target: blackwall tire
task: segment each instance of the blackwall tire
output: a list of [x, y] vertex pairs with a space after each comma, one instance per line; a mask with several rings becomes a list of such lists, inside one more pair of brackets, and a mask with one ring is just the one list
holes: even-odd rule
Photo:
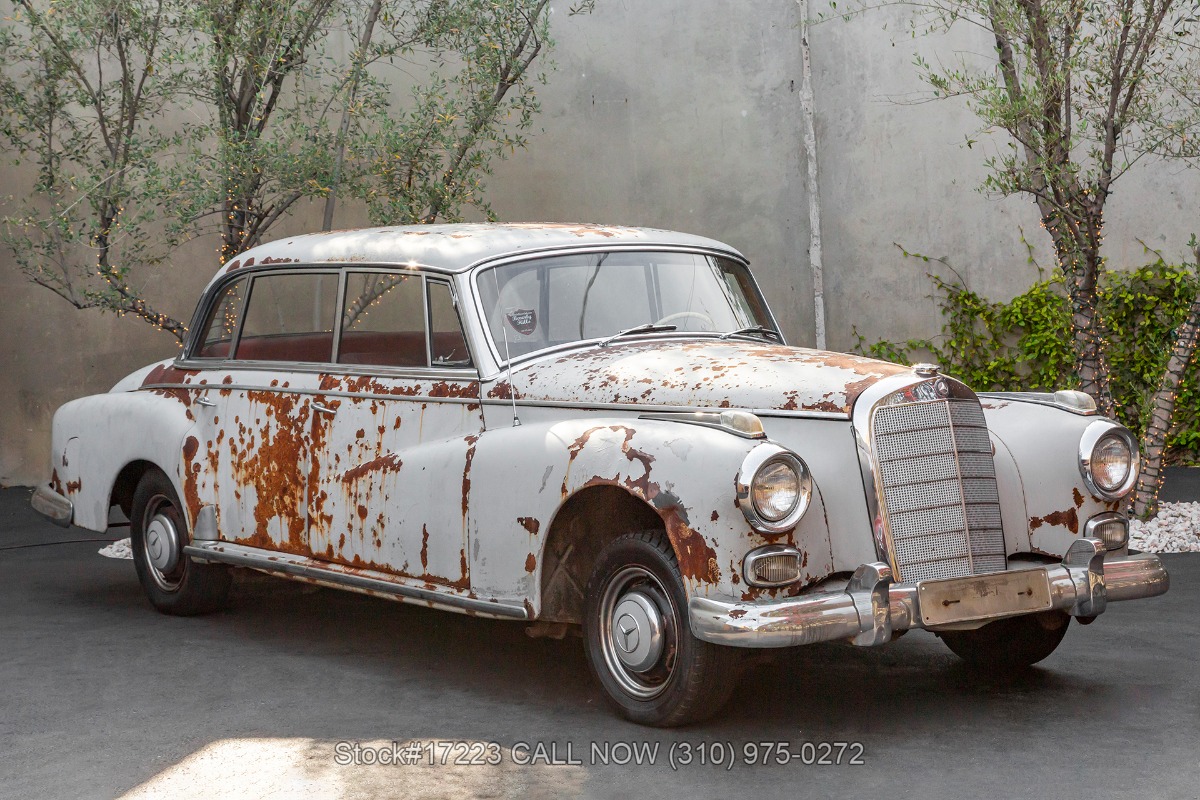
[[692, 636], [688, 623], [687, 598], [677, 562], [667, 536], [658, 530], [625, 535], [611, 542], [598, 556], [589, 580], [584, 625], [584, 639], [590, 670], [620, 713], [629, 720], [648, 726], [671, 727], [697, 722], [713, 715], [724, 706], [737, 682], [741, 654], [732, 649], [706, 643]]
[[182, 549], [190, 540], [186, 518], [171, 482], [160, 470], [152, 469], [143, 476], [134, 493], [130, 523], [133, 558], [140, 583], [154, 607], [161, 612], [173, 615], [188, 616], [212, 612], [224, 607], [231, 584], [230, 567], [198, 563], [182, 553]]
[[950, 650], [976, 669], [998, 672], [1009, 672], [1027, 668], [1041, 661], [1053, 653], [1065, 636], [1070, 622], [1070, 616], [1060, 611], [1049, 611], [1036, 614], [999, 620], [970, 631], [944, 631], [937, 634]]

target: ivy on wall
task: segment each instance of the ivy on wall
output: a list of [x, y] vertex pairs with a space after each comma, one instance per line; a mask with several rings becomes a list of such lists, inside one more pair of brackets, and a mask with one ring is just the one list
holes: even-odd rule
[[[857, 352], [906, 364], [930, 359], [977, 391], [1049, 391], [1077, 387], [1070, 312], [1063, 276], [1057, 271], [1007, 303], [993, 302], [966, 287], [959, 275], [949, 279], [929, 273], [944, 322], [939, 336], [902, 342], [882, 341], [870, 343], [855, 330]], [[1111, 370], [1113, 394], [1119, 419], [1140, 437], [1147, 425], [1151, 402], [1178, 331], [1200, 286], [1200, 280], [1189, 267], [1169, 264], [1162, 259], [1130, 271], [1103, 271], [1098, 296], [1098, 311], [1107, 340], [1105, 350]], [[1179, 390], [1173, 427], [1167, 439], [1169, 462], [1200, 464], [1200, 357], [1189, 365]], [[929, 262], [928, 257], [908, 253]]]

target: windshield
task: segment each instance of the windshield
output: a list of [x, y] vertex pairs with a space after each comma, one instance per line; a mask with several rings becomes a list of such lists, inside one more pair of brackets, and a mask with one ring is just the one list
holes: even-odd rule
[[675, 331], [726, 333], [759, 325], [774, 332], [775, 326], [746, 267], [730, 259], [694, 253], [617, 251], [605, 253], [553, 257], [507, 264], [480, 272], [476, 282], [493, 342], [501, 360], [576, 341], [605, 338], [644, 325], [674, 326]]

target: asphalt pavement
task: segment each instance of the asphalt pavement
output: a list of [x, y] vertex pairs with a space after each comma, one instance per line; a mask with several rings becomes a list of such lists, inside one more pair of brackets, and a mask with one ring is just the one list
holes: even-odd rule
[[[99, 557], [95, 533], [55, 528], [29, 509], [27, 489], [5, 489], [0, 501], [0, 798], [513, 797], [747, 798], [872, 796], [938, 798], [1200, 797], [1200, 674], [1193, 611], [1200, 606], [1200, 554], [1165, 556], [1173, 588], [1159, 599], [1115, 604], [1091, 626], [1074, 626], [1056, 653], [1025, 676], [1007, 681], [983, 679], [968, 670], [931, 635], [917, 630], [882, 648], [821, 645], [798, 649], [751, 670], [727, 708], [709, 724], [668, 731], [643, 728], [618, 719], [588, 675], [579, 640], [530, 640], [519, 624], [470, 618], [248, 574], [238, 578], [229, 610], [202, 618], [172, 618], [155, 613], [141, 593], [131, 562]], [[418, 762], [401, 765], [362, 764], [382, 759]]]

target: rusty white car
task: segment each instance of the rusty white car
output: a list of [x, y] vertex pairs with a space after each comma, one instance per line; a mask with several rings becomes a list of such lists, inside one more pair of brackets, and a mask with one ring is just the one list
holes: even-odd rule
[[515, 224], [400, 227], [299, 236], [254, 248], [220, 270], [200, 299], [182, 355], [135, 372], [104, 394], [68, 402], [54, 416], [51, 479], [34, 493], [35, 508], [60, 523], [104, 531], [113, 506], [129, 515], [136, 572], [153, 606], [168, 614], [197, 614], [221, 607], [236, 567], [488, 618], [521, 621], [537, 636], [581, 632], [594, 676], [623, 715], [662, 727], [695, 721], [721, 708], [749, 652], [835, 640], [876, 647], [913, 628], [931, 630], [962, 658], [988, 669], [1022, 668], [1049, 656], [1074, 620], [1090, 623], [1112, 602], [1163, 594], [1169, 578], [1155, 555], [1128, 551], [1125, 499], [1136, 479], [1139, 459], [1134, 438], [1080, 393], [978, 394], [932, 365], [907, 366], [787, 345], [740, 253], [714, 240], [658, 230], [583, 225]]

